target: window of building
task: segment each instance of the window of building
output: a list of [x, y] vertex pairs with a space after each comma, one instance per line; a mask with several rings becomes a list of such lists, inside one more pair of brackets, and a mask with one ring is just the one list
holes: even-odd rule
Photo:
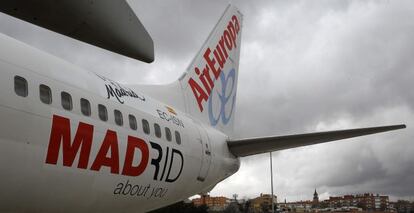
[[138, 129], [137, 128], [137, 122], [135, 116], [130, 114], [129, 116], [129, 120], [130, 128], [134, 130]]
[[154, 125], [155, 133], [156, 137], [161, 138], [161, 129], [159, 125], [160, 124], [154, 123]]
[[81, 107], [81, 111], [83, 115], [88, 116], [92, 115], [91, 114], [91, 108], [90, 103], [87, 99], [81, 98], [80, 103]]
[[18, 96], [27, 97], [28, 93], [28, 85], [27, 81], [23, 77], [17, 76], [15, 76], [14, 79], [14, 88], [15, 92]]
[[179, 132], [177, 131], [175, 131], [175, 139], [177, 144], [181, 144], [181, 137]]
[[142, 124], [144, 133], [149, 134], [150, 134], [150, 127], [148, 121], [146, 119], [142, 119]]
[[73, 108], [71, 95], [68, 93], [63, 91], [62, 93], [61, 91], [61, 103], [62, 107], [66, 110], [72, 110], [72, 108]]
[[124, 125], [123, 124], [123, 120], [122, 113], [118, 110], [114, 110], [115, 119], [115, 123], [120, 126]]
[[107, 109], [104, 105], [100, 104], [98, 104], [98, 110], [99, 118], [103, 121], [107, 121], [108, 119], [108, 114]]
[[170, 129], [167, 127], [165, 127], [165, 133], [167, 141], [171, 141], [172, 139], [172, 137]]
[[39, 93], [40, 99], [43, 103], [47, 104], [51, 104], [52, 102], [52, 95], [50, 87], [49, 87], [45, 85], [41, 84], [39, 87]]

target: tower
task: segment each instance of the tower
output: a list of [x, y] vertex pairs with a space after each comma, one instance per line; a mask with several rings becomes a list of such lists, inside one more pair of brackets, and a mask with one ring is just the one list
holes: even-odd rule
[[318, 193], [317, 193], [316, 189], [315, 189], [313, 197], [313, 206], [312, 204], [313, 208], [314, 208], [318, 207], [319, 201]]

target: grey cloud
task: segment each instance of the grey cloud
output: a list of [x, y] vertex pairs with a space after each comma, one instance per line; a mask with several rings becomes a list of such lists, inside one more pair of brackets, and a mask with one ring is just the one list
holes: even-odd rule
[[[414, 41], [414, 2], [408, 1], [270, 1], [232, 1], [244, 15], [240, 69], [236, 115], [236, 129], [240, 137], [289, 134], [321, 130], [358, 127], [405, 122], [410, 126], [414, 123], [412, 82], [414, 78]], [[0, 31], [80, 66], [126, 83], [166, 83], [175, 79], [183, 72], [206, 38], [227, 5], [224, 1], [130, 1], [130, 4], [155, 40], [156, 60], [153, 64], [145, 64], [74, 41], [10, 18], [0, 14]], [[408, 130], [340, 142], [288, 150], [274, 153], [275, 177], [275, 190], [279, 198], [298, 199], [310, 199], [316, 187], [323, 198], [344, 193], [368, 192], [389, 194], [394, 198], [412, 198], [414, 194], [414, 148], [412, 144], [413, 132]], [[242, 158], [242, 167], [238, 173], [221, 183], [212, 191], [213, 195], [223, 194], [227, 196], [237, 193], [242, 197], [251, 197], [270, 192], [269, 161], [267, 154]]]

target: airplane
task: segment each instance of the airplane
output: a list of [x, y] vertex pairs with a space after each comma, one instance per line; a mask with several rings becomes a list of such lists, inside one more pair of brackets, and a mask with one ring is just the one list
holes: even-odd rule
[[[234, 133], [236, 99], [243, 16], [235, 6], [229, 5], [185, 72], [175, 81], [166, 85], [125, 85], [93, 72], [84, 69], [0, 33], [0, 170], [0, 212], [146, 212], [184, 200], [194, 195], [210, 192], [215, 185], [238, 171], [241, 157], [327, 142], [404, 128], [405, 124], [292, 135], [249, 138], [238, 138]], [[85, 41], [95, 40], [94, 45], [131, 57], [149, 62], [154, 59], [151, 47], [145, 46], [149, 51], [135, 52], [108, 45], [99, 36], [90, 34]], [[95, 4], [109, 4], [116, 1], [100, 1]], [[147, 38], [141, 38], [145, 42], [153, 43]], [[72, 36], [82, 41], [82, 36]], [[43, 1], [50, 5], [54, 1]]]

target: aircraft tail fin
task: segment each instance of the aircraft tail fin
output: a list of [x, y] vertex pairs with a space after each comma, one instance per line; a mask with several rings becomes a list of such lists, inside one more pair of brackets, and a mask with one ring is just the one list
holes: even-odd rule
[[209, 125], [219, 130], [227, 135], [232, 136], [234, 119], [240, 50], [242, 21], [242, 15], [235, 6], [229, 5], [190, 64], [184, 73], [178, 80], [166, 85], [131, 85], [130, 87], [141, 91], [153, 97], [161, 100], [165, 103], [187, 113], [204, 124]]
[[181, 86], [184, 97], [185, 106], [187, 113], [207, 124], [212, 126], [225, 133], [231, 135], [233, 130], [233, 126], [237, 85], [240, 52], [242, 19], [242, 15], [235, 6], [229, 5], [212, 31], [200, 50], [192, 61], [184, 74], [180, 77], [179, 82]]

